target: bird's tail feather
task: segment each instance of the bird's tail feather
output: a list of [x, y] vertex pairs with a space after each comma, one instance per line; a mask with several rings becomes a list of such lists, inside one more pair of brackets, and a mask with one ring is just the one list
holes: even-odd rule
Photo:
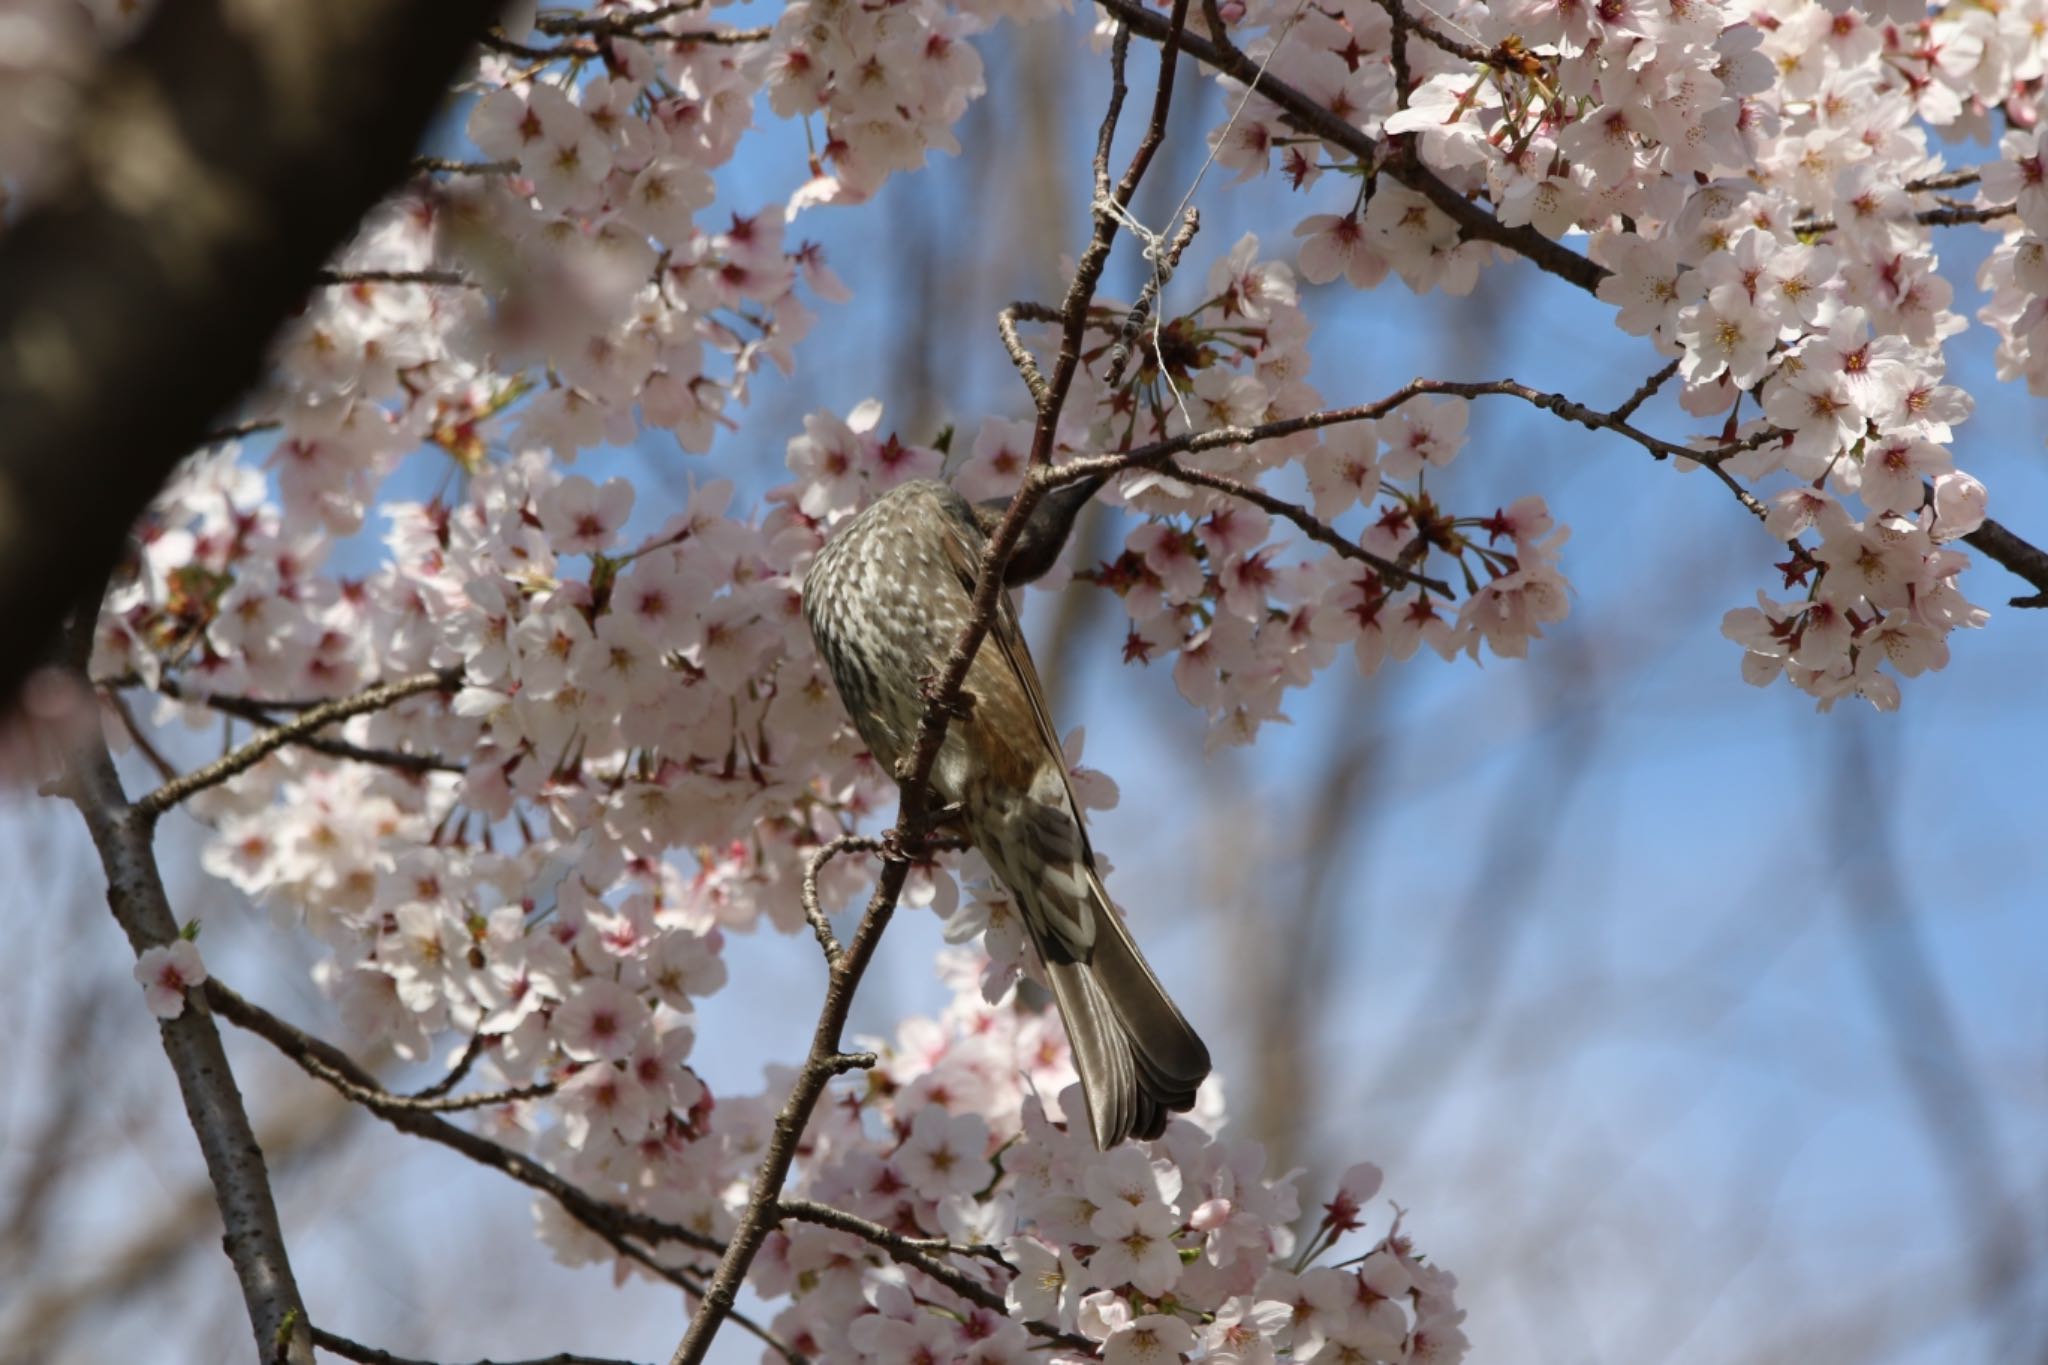
[[1045, 954], [1045, 967], [1070, 1040], [1097, 1147], [1106, 1151], [1128, 1136], [1149, 1139], [1161, 1135], [1169, 1112], [1188, 1110], [1210, 1068], [1209, 1052], [1160, 984], [1106, 898], [1099, 897], [1095, 941], [1086, 961], [1057, 961]]

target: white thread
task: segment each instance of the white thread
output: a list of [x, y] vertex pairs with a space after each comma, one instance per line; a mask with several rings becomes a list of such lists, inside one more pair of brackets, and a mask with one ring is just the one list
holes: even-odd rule
[[1093, 210], [1110, 218], [1144, 243], [1143, 257], [1156, 263], [1163, 258], [1164, 236], [1150, 230], [1123, 206], [1116, 202], [1113, 196], [1104, 196], [1094, 201]]
[[1305, 14], [1310, 0], [1298, 0], [1297, 6], [1280, 30], [1263, 58], [1252, 80], [1237, 103], [1219, 136], [1211, 146], [1208, 155], [1176, 209], [1173, 217], [1177, 218], [1188, 206], [1211, 165], [1213, 165], [1220, 147], [1226, 143], [1231, 132], [1263, 78], [1271, 62], [1293, 28]]
[[[1155, 358], [1163, 356], [1164, 291], [1167, 284], [1164, 235], [1150, 230], [1111, 196], [1103, 196], [1093, 207], [1123, 227], [1144, 244], [1143, 257], [1151, 263], [1154, 300], [1151, 323]], [[1308, 8], [1309, 0], [1300, 0], [1281, 28], [1232, 111], [1218, 137], [1210, 144], [1209, 153], [1169, 218], [1169, 223], [1181, 222], [1206, 175], [1241, 116], [1278, 51]], [[1190, 434], [1197, 429], [1184, 397], [1162, 364], [1159, 371]]]

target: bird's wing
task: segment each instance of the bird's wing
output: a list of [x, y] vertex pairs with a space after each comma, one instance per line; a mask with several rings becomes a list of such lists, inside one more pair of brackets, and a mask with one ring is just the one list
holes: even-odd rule
[[[1007, 592], [1000, 596], [988, 636], [970, 669], [965, 690], [974, 696], [968, 717], [954, 723], [1000, 785], [1030, 799], [1014, 814], [1023, 820], [1048, 865], [1070, 867], [1075, 878], [1092, 883], [1104, 913], [1110, 905], [1095, 873], [1093, 855], [1068, 776], [1066, 760], [1038, 676]], [[1089, 897], [1082, 896], [1045, 917], [1062, 953], [1086, 959], [1097, 936]], [[947, 560], [967, 593], [972, 593], [984, 545], [978, 529], [957, 522], [943, 544]]]
[[[999, 774], [1026, 791], [1042, 768], [1050, 763], [1065, 784], [1066, 765], [1062, 746], [1053, 724], [1040, 681], [1007, 591], [998, 596], [997, 608], [985, 645], [970, 668], [966, 689], [976, 698], [968, 723], [982, 727], [977, 733], [1004, 754], [1003, 763], [1017, 763], [1017, 771]], [[972, 594], [984, 546], [978, 533], [956, 524], [944, 542], [944, 553], [966, 593]], [[1016, 721], [1028, 715], [1028, 724], [1020, 728]], [[1067, 793], [1069, 807], [1074, 805], [1070, 787]]]

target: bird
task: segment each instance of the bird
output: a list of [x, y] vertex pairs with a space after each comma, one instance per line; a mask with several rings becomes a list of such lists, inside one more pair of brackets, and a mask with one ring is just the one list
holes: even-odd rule
[[[1069, 1039], [1095, 1146], [1105, 1152], [1126, 1139], [1160, 1137], [1171, 1113], [1189, 1110], [1211, 1065], [1208, 1050], [1147, 963], [1103, 887], [1044, 693], [1007, 591], [968, 672], [931, 773], [931, 791], [1008, 890], [1043, 968]], [[913, 479], [886, 491], [826, 541], [804, 576], [801, 602], [811, 634], [857, 731], [883, 769], [902, 781], [932, 689], [969, 618], [984, 546], [1007, 507], [1007, 498], [975, 505], [942, 481]], [[1042, 575], [1057, 558], [1078, 511], [1101, 481], [1062, 484], [1039, 500], [1005, 566], [1006, 589]]]

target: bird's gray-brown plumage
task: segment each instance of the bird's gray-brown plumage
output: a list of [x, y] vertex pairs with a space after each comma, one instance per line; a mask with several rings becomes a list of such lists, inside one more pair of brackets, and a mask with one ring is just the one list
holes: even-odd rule
[[[1207, 1050], [1153, 974], [1115, 911], [1098, 874], [1042, 690], [1011, 605], [1005, 597], [964, 681], [962, 714], [951, 720], [931, 776], [936, 797], [959, 811], [960, 824], [1011, 893], [1047, 973], [1071, 1042], [1097, 1146], [1106, 1150], [1127, 1137], [1158, 1137], [1170, 1112], [1187, 1110], [1211, 1065]], [[859, 733], [888, 772], [911, 754], [925, 709], [924, 681], [936, 678], [971, 614], [974, 582], [986, 539], [999, 513], [972, 505], [944, 484], [917, 480], [889, 491], [839, 531], [814, 560], [803, 587], [805, 617]], [[1049, 568], [1091, 486], [1069, 485], [1041, 501], [1009, 565], [1006, 582], [1024, 582]]]

